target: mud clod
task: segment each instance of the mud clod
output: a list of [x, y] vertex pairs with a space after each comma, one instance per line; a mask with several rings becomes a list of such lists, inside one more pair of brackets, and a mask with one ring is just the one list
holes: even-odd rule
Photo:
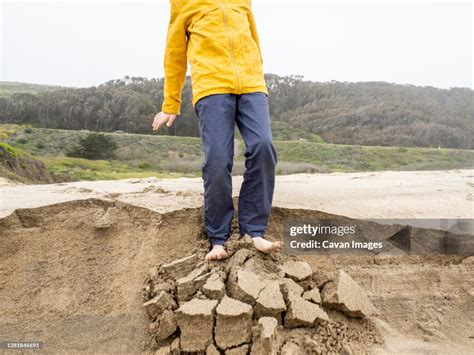
[[175, 313], [170, 310], [165, 310], [161, 315], [159, 321], [159, 325], [158, 325], [156, 337], [158, 341], [162, 341], [170, 337], [177, 329], [177, 323]]
[[284, 278], [280, 280], [280, 288], [286, 302], [287, 300], [288, 302], [288, 296], [291, 292], [297, 296], [301, 296], [304, 290], [302, 286], [301, 286], [293, 280], [289, 278]]
[[185, 276], [189, 274], [195, 267], [198, 260], [198, 254], [194, 254], [187, 257], [170, 262], [161, 266], [161, 270], [166, 273], [174, 279], [176, 280]]
[[278, 330], [278, 323], [276, 319], [272, 317], [261, 317], [259, 320], [257, 325], [254, 330], [253, 344], [251, 350], [251, 355], [267, 354], [272, 355], [276, 355], [280, 347], [280, 343], [281, 341]]
[[214, 344], [210, 344], [212, 345], [209, 345], [206, 351], [206, 355], [220, 355], [220, 353]]
[[229, 290], [230, 296], [241, 301], [249, 304], [254, 305], [257, 298], [260, 292], [265, 285], [261, 277], [252, 272], [242, 270], [235, 268], [233, 268], [230, 273], [229, 278]]
[[278, 281], [269, 281], [259, 294], [256, 304], [255, 309], [258, 317], [267, 316], [275, 317], [276, 319], [281, 320], [281, 313], [286, 310], [286, 305], [280, 290], [280, 286]]
[[231, 298], [226, 295], [219, 304], [216, 310], [216, 317], [215, 342], [220, 349], [224, 350], [241, 345], [250, 341], [252, 333], [251, 334], [253, 310], [251, 306], [247, 304]]
[[176, 312], [178, 325], [181, 332], [180, 339], [180, 347], [183, 352], [201, 352], [206, 351], [207, 347], [213, 342], [213, 333], [215, 309], [218, 303], [218, 300], [206, 300], [192, 299], [192, 300], [183, 304]]
[[255, 251], [254, 251], [247, 249], [240, 249], [232, 255], [225, 268], [226, 274], [227, 272], [228, 275], [232, 268], [237, 267], [242, 267], [246, 260], [247, 260], [253, 256], [255, 255]]
[[151, 319], [155, 319], [160, 316], [163, 311], [170, 309], [175, 309], [177, 305], [173, 298], [168, 293], [164, 291], [160, 291], [160, 293], [152, 299], [144, 303], [143, 305], [145, 308], [147, 313]]
[[367, 317], [378, 314], [378, 310], [373, 305], [368, 298], [366, 293], [348, 274], [341, 270], [338, 274], [336, 280], [327, 284], [322, 291], [322, 301], [324, 305], [340, 310], [349, 316], [356, 317]]
[[296, 281], [302, 281], [311, 277], [312, 273], [312, 269], [308, 263], [300, 261], [288, 261], [283, 265], [282, 270], [286, 276], [291, 278]]
[[211, 274], [206, 272], [208, 271], [207, 266], [203, 265], [189, 273], [190, 274], [186, 276], [177, 280], [176, 284], [177, 286], [177, 298], [180, 303], [187, 301], [203, 286], [206, 280]]
[[225, 351], [225, 355], [247, 355], [248, 353], [249, 346], [247, 345], [243, 345], [238, 347], [230, 349]]
[[297, 296], [293, 294], [289, 294], [289, 303], [288, 310], [285, 317], [285, 327], [293, 328], [300, 327], [309, 327], [317, 325], [317, 321], [329, 321], [327, 313], [317, 305], [311, 302], [305, 300], [301, 297]]
[[302, 298], [306, 300], [310, 301], [317, 304], [321, 304], [321, 296], [318, 288], [313, 288], [313, 289], [306, 291], [303, 293]]
[[225, 293], [225, 285], [221, 277], [216, 273], [213, 273], [207, 280], [202, 289], [203, 294], [206, 296], [211, 299], [220, 300], [224, 297]]

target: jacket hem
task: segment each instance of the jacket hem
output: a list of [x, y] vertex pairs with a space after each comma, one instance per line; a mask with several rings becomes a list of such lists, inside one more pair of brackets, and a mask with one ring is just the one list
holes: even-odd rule
[[[199, 100], [200, 99], [213, 94], [229, 94], [227, 93], [235, 94], [239, 94], [239, 91], [226, 88], [213, 88], [201, 92], [194, 96], [193, 96], [192, 100], [192, 104], [194, 107]], [[254, 92], [264, 92], [268, 97], [268, 90], [266, 86], [256, 86], [252, 87], [243, 87], [240, 93], [240, 94], [244, 94]]]

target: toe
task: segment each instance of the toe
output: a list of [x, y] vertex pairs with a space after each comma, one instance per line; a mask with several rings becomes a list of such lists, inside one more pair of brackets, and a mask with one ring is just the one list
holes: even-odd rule
[[226, 251], [220, 251], [215, 250], [211, 251], [206, 255], [205, 260], [209, 261], [216, 260], [220, 260], [224, 259], [228, 257], [228, 255]]
[[273, 242], [269, 248], [268, 247], [269, 252], [280, 251], [282, 246], [282, 242], [278, 241], [279, 242]]
[[205, 259], [209, 261], [214, 260], [216, 256], [215, 253], [213, 253], [212, 251], [210, 252], [206, 255]]

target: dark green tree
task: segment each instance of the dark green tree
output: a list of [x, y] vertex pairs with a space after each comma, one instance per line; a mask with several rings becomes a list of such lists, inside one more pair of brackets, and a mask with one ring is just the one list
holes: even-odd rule
[[72, 157], [77, 157], [94, 160], [103, 159], [109, 159], [114, 157], [114, 153], [118, 146], [116, 142], [109, 136], [105, 135], [101, 133], [91, 133], [83, 137], [81, 137], [78, 144], [74, 146], [69, 150], [67, 151], [66, 155]]

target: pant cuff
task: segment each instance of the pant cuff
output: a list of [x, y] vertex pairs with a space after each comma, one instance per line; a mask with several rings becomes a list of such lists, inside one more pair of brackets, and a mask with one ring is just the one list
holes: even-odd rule
[[228, 239], [217, 238], [208, 236], [208, 238], [209, 242], [213, 245], [224, 245], [227, 240]]
[[241, 237], [242, 237], [246, 234], [247, 234], [252, 238], [258, 237], [262, 237], [262, 239], [265, 235], [265, 232], [244, 232], [242, 233], [241, 231], [240, 236]]

